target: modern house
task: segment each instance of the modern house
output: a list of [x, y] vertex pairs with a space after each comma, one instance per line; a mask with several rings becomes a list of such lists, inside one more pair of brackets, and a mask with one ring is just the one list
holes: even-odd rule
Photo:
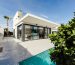
[[[50, 48], [53, 48], [55, 46], [51, 42], [48, 36], [50, 34], [54, 31], [54, 32], [57, 31], [57, 28], [61, 25], [58, 24], [41, 17], [28, 13], [27, 13], [23, 16], [23, 13], [21, 11], [17, 11], [13, 19], [13, 29], [14, 29], [14, 37], [22, 42], [19, 43], [22, 47], [27, 50], [27, 52], [26, 51], [22, 51], [22, 52], [25, 52], [25, 54], [22, 55], [20, 54], [20, 58], [18, 59], [19, 60], [19, 62], [23, 61], [24, 60], [37, 55], [39, 56], [38, 54], [40, 54], [43, 60], [44, 59], [43, 61], [46, 59], [46, 61], [48, 61], [48, 59], [47, 58], [49, 58], [49, 56], [47, 58], [46, 57], [44, 57], [44, 55], [47, 55], [47, 54], [49, 55], [47, 52]], [[24, 65], [24, 63], [25, 63], [25, 65], [26, 65], [26, 64], [28, 62], [28, 63], [31, 63], [34, 62], [33, 65], [38, 65], [38, 63], [37, 62], [39, 62], [39, 61], [37, 61], [37, 60], [40, 60], [38, 59], [36, 60], [36, 62], [37, 64], [35, 64], [35, 62], [34, 63], [35, 59], [31, 59], [27, 61], [26, 63], [25, 63], [25, 60], [23, 64], [20, 64], [20, 65]], [[47, 64], [43, 64], [43, 65], [49, 65], [50, 63]], [[40, 63], [42, 64], [42, 62], [39, 63], [39, 65], [40, 65]], [[31, 65], [31, 64], [27, 64], [27, 65]], [[42, 57], [42, 54], [43, 54], [43, 57]], [[42, 52], [44, 52], [42, 53]], [[32, 61], [32, 60], [34, 60]], [[41, 53], [41, 54], [40, 53]]]
[[40, 17], [34, 15], [29, 13], [25, 14], [25, 15], [24, 17], [21, 11], [18, 11], [14, 17], [13, 20], [13, 24], [14, 34], [15, 38], [19, 39], [23, 41], [30, 40], [35, 40], [39, 39], [37, 40], [42, 39], [47, 39], [48, 38], [48, 34], [51, 34], [53, 30], [57, 31], [57, 29], [59, 25], [60, 24], [55, 23]]

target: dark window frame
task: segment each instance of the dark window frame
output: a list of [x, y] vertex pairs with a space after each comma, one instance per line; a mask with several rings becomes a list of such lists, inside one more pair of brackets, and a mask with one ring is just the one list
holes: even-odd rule
[[[19, 27], [23, 25], [21, 24], [17, 26], [17, 37], [19, 40], [21, 38], [21, 35], [20, 38], [19, 37]], [[22, 28], [21, 30], [21, 34], [22, 36]]]
[[[48, 26], [44, 27], [44, 26], [39, 26], [37, 24], [36, 25], [32, 25], [32, 24], [24, 24], [23, 23], [17, 26], [17, 38], [18, 38], [18, 27], [22, 26], [22, 24], [24, 25], [24, 34], [25, 34], [25, 27], [26, 25], [30, 26], [31, 29], [32, 29], [32, 26], [37, 27], [37, 31], [39, 30], [39, 28], [43, 28], [44, 29], [46, 28], [47, 29], [46, 33], [47, 32], [47, 38], [45, 38], [45, 35], [43, 39], [47, 39], [47, 38], [50, 38], [48, 37], [48, 34], [51, 34], [51, 28], [50, 27], [47, 27]], [[39, 37], [38, 39], [30, 39], [30, 40], [37, 40], [40, 39]], [[29, 40], [25, 40], [25, 38], [27, 38], [27, 37], [24, 37], [24, 41], [29, 41]], [[39, 34], [33, 36], [39, 36]], [[48, 29], [49, 29], [49, 33], [48, 33]], [[22, 33], [22, 30], [21, 30], [21, 33]], [[44, 32], [45, 32], [45, 29]], [[37, 32], [38, 33], [38, 32]], [[25, 36], [25, 35], [24, 36]]]

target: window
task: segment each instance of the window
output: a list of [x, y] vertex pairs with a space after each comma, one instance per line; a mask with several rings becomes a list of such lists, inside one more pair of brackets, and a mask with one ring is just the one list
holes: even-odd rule
[[32, 39], [39, 39], [38, 32], [38, 27], [33, 25], [31, 26], [32, 30], [31, 34], [32, 32]]
[[22, 25], [18, 26], [17, 30], [18, 30], [17, 34], [18, 33], [17, 37], [18, 35], [18, 39], [22, 40]]
[[[48, 38], [48, 34], [52, 33], [51, 32], [51, 28], [44, 27], [33, 25], [24, 24], [24, 30], [21, 29], [23, 28], [22, 25], [18, 26], [18, 35], [17, 35], [19, 40], [20, 38], [22, 41], [22, 37], [24, 40], [30, 40], [43, 39]], [[22, 32], [24, 32], [23, 36], [22, 33]], [[23, 37], [24, 34], [24, 39]]]
[[48, 28], [48, 34], [51, 34], [51, 28]]
[[48, 28], [48, 37], [49, 39], [49, 34], [51, 34], [51, 28]]
[[45, 32], [45, 38], [48, 38], [48, 28], [46, 27], [44, 28]]
[[38, 32], [38, 27], [33, 25], [25, 25], [25, 40], [30, 40], [39, 39]]
[[32, 37], [31, 32], [31, 26], [29, 25], [25, 25], [25, 40], [31, 40]]
[[39, 37], [40, 39], [44, 39], [45, 33], [45, 32], [43, 27], [39, 27]]

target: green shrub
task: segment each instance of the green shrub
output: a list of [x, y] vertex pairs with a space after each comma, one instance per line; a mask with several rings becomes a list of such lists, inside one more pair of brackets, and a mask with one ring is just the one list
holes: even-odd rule
[[66, 24], [60, 24], [62, 25], [58, 28], [58, 32], [56, 33], [50, 34], [49, 36], [51, 40], [55, 46], [54, 50], [51, 54], [50, 52], [51, 57], [49, 57], [53, 60], [52, 61], [56, 62], [56, 65], [75, 65], [75, 18], [74, 18]]

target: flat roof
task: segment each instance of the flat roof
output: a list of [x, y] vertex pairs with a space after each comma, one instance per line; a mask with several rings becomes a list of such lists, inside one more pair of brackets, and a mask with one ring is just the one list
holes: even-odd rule
[[29, 13], [26, 14], [26, 15], [21, 18], [18, 24], [22, 23], [20, 22], [27, 24], [31, 24], [36, 25], [36, 24], [40, 26], [49, 27], [54, 28], [59, 26], [61, 25], [54, 22], [48, 20], [44, 18], [40, 17], [37, 16]]

